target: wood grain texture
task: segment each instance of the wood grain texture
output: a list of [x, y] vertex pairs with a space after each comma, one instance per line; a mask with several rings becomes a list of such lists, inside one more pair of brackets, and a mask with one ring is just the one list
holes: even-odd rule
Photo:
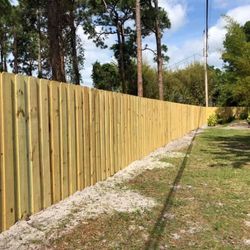
[[[99, 90], [52, 81], [4, 73], [0, 73], [0, 231], [6, 230], [18, 220], [49, 206], [88, 186], [115, 174], [132, 162], [141, 158], [170, 141], [180, 137], [188, 132], [205, 124], [208, 116], [216, 112], [216, 108], [208, 108], [182, 104], [166, 102]], [[233, 108], [226, 108], [225, 113], [237, 114], [243, 109]]]

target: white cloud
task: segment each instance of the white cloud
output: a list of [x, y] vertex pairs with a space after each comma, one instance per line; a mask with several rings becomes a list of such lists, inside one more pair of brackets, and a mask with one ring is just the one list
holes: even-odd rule
[[[192, 39], [186, 41], [181, 45], [177, 47], [177, 46], [168, 45], [169, 50], [168, 55], [170, 56], [170, 60], [169, 65], [173, 67], [171, 68], [182, 67], [186, 66], [182, 63], [176, 65], [176, 63], [188, 58], [185, 62], [189, 63], [195, 59], [201, 61], [203, 60], [202, 56], [203, 52], [202, 50], [204, 41], [203, 38], [198, 38]], [[226, 23], [222, 16], [217, 21], [215, 25], [209, 28], [209, 43], [208, 41], [209, 48], [208, 59], [208, 63], [217, 67], [222, 68], [223, 62], [221, 59], [221, 54], [223, 50], [223, 42], [225, 38], [226, 31], [225, 27]], [[230, 16], [236, 21], [242, 25], [247, 21], [250, 20], [250, 5], [245, 5], [229, 10], [226, 15]]]
[[[171, 22], [171, 29], [166, 33], [172, 33], [172, 34], [185, 25], [187, 21], [187, 5], [185, 0], [168, 0], [170, 1], [163, 0], [159, 0], [159, 6], [165, 9]], [[145, 61], [149, 64], [155, 68], [156, 64], [154, 60], [154, 55], [152, 51], [146, 50], [144, 51], [143, 52], [143, 60]], [[154, 50], [156, 49], [155, 38], [153, 34], [144, 39], [143, 42], [143, 48], [147, 44], [149, 48]], [[173, 46], [170, 46], [168, 53], [170, 57], [170, 64], [174, 60], [176, 59], [176, 55], [178, 55], [177, 57], [182, 59], [181, 53], [174, 53]], [[165, 33], [164, 35], [163, 39], [164, 41]]]
[[[85, 58], [86, 58], [84, 70], [81, 71], [85, 84], [92, 87], [92, 81], [91, 77], [92, 69], [92, 64], [97, 60], [102, 63], [110, 62], [113, 58], [113, 52], [109, 49], [104, 50], [96, 47], [94, 43], [90, 40], [88, 40], [86, 35], [84, 35], [82, 29], [78, 29], [78, 33], [82, 39], [85, 50]], [[203, 47], [203, 37], [198, 37], [198, 38], [187, 40], [179, 46], [172, 44], [168, 44], [168, 55], [170, 58], [168, 65], [172, 65], [184, 59], [189, 58], [184, 62], [189, 63], [194, 60], [198, 61], [202, 61]], [[209, 55], [208, 60], [209, 64], [214, 65], [217, 67], [222, 67], [221, 52], [223, 49], [223, 42], [226, 33], [225, 26], [225, 21], [222, 17], [217, 20], [215, 25], [209, 28]], [[172, 1], [159, 0], [160, 6], [164, 7], [168, 12], [171, 19], [172, 15], [172, 31], [176, 31], [180, 27], [185, 24], [186, 14], [186, 6], [184, 1], [170, 0]], [[245, 5], [229, 10], [226, 14], [232, 17], [242, 25], [248, 20], [250, 20], [250, 5]], [[154, 56], [152, 52], [148, 51], [143, 51], [143, 60], [155, 67], [156, 63], [152, 60]], [[146, 43], [151, 49], [155, 49], [155, 37], [152, 35], [143, 40], [143, 47]], [[114, 43], [116, 38], [113, 36], [106, 41], [110, 45]], [[186, 66], [183, 63], [182, 64], [174, 65], [174, 68]]]
[[[213, 64], [217, 66], [222, 66], [221, 53], [223, 50], [223, 42], [225, 38], [226, 31], [225, 27], [226, 23], [223, 17], [221, 17], [214, 26], [212, 26], [209, 30], [209, 63]], [[245, 5], [229, 10], [226, 14], [226, 15], [231, 17], [236, 21], [242, 25], [244, 25], [246, 21], [250, 20], [250, 5]]]
[[[105, 63], [110, 62], [113, 58], [113, 52], [109, 49], [103, 49], [96, 47], [96, 46], [93, 41], [88, 39], [87, 35], [85, 35], [82, 29], [82, 27], [78, 27], [77, 33], [81, 39], [85, 52], [84, 51], [85, 57], [84, 68], [81, 72], [81, 73], [83, 80], [84, 85], [91, 87], [92, 87], [92, 80], [91, 76], [92, 72], [92, 66], [97, 60], [101, 63]], [[111, 37], [106, 40], [107, 45], [109, 45], [109, 46], [113, 44], [115, 40], [115, 38], [111, 36]]]
[[[88, 40], [87, 35], [84, 34], [82, 28], [78, 27], [77, 33], [81, 38], [85, 52], [85, 59], [84, 68], [81, 72], [84, 84], [91, 87], [92, 85], [92, 80], [91, 76], [92, 72], [92, 66], [94, 62], [98, 60], [101, 63], [105, 63], [109, 62], [113, 59], [113, 52], [109, 49], [103, 49], [97, 48], [95, 44], [90, 40]], [[171, 31], [174, 32], [176, 31], [185, 24], [187, 11], [185, 1], [183, 0], [173, 0], [167, 1], [163, 0], [159, 0], [159, 5], [165, 9], [168, 13], [169, 17], [171, 21]], [[153, 53], [147, 50], [143, 52], [143, 60], [146, 61], [153, 66], [155, 66], [154, 57]], [[143, 40], [143, 46], [148, 45], [151, 49], [155, 49], [155, 40], [154, 36], [150, 36]], [[105, 42], [109, 47], [115, 43], [116, 36], [110, 36]], [[128, 25], [134, 26], [134, 22], [132, 20]]]
[[182, 68], [191, 63], [192, 62], [197, 61], [201, 62], [203, 60], [202, 56], [203, 52], [203, 46], [202, 39], [196, 38], [198, 39], [191, 39], [184, 42], [181, 46], [169, 45], [168, 47], [169, 51], [168, 54], [170, 58], [170, 60], [168, 64], [168, 68], [173, 69], [177, 69]]
[[169, 29], [173, 32], [177, 31], [180, 28], [186, 23], [187, 19], [187, 6], [185, 1], [181, 0], [172, 0], [168, 1], [164, 0], [159, 0], [159, 6], [163, 7], [167, 12], [168, 14], [168, 16], [171, 22], [171, 29]]
[[235, 20], [241, 24], [241, 25], [246, 24], [244, 23], [250, 19], [250, 1], [248, 1], [249, 4], [247, 5], [241, 6], [233, 9], [229, 11], [228, 11], [227, 15], [232, 17]]

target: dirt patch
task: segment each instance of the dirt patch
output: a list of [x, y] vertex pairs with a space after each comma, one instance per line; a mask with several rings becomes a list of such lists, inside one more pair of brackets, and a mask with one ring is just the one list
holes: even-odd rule
[[224, 129], [234, 129], [239, 130], [250, 129], [250, 127], [246, 121], [237, 121], [230, 123], [228, 126], [224, 127]]

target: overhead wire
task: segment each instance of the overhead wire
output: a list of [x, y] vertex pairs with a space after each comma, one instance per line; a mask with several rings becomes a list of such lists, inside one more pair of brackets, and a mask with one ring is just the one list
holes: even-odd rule
[[188, 61], [190, 62], [190, 59], [193, 58], [194, 60], [191, 61], [194, 62], [195, 62], [195, 59], [196, 56], [203, 57], [200, 53], [202, 50], [200, 50], [200, 51], [189, 56], [183, 59], [172, 64], [166, 67], [169, 69], [171, 69], [177, 66], [178, 65], [182, 64]]

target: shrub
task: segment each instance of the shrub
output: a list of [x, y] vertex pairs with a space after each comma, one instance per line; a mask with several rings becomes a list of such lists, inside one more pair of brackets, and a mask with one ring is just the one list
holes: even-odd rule
[[235, 121], [235, 117], [233, 116], [229, 116], [226, 120], [225, 124], [226, 123], [229, 123], [233, 121], [234, 119]]
[[225, 123], [225, 119], [224, 119], [221, 117], [217, 115], [217, 124], [220, 124], [221, 125]]
[[250, 125], [250, 114], [249, 112], [247, 119], [248, 124]]
[[244, 120], [248, 118], [248, 113], [246, 112], [242, 112], [241, 114], [240, 112], [239, 118], [240, 120]]
[[208, 126], [214, 126], [218, 124], [218, 116], [215, 114], [213, 114], [209, 116], [208, 121]]
[[227, 116], [229, 117], [226, 116], [222, 117], [219, 115], [217, 115], [217, 124], [223, 125], [224, 124], [232, 122], [234, 119], [235, 121], [235, 116]]

